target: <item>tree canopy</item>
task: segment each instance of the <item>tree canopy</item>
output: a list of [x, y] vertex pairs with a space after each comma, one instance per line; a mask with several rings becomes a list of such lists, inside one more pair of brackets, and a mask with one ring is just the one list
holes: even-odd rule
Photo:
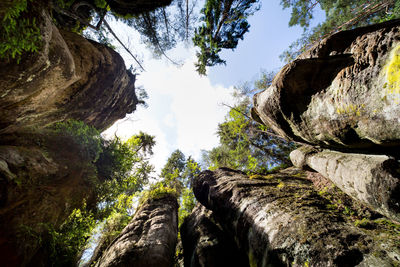
[[[286, 62], [290, 62], [309, 47], [315, 42], [335, 32], [354, 28], [393, 19], [400, 17], [400, 2], [392, 0], [319, 0], [312, 1], [303, 0], [281, 0], [281, 4], [284, 9], [291, 9], [291, 17], [289, 22], [289, 26], [293, 26], [298, 25], [302, 27], [304, 31], [301, 37], [290, 45], [288, 49], [284, 51], [280, 58]], [[310, 23], [314, 16], [314, 12], [318, 7], [325, 12], [326, 19], [315, 27], [310, 27]]]
[[221, 59], [219, 55], [221, 49], [235, 49], [237, 46], [239, 41], [249, 29], [250, 25], [247, 21], [247, 17], [259, 9], [258, 0], [207, 0], [204, 7], [201, 11], [201, 17], [202, 25], [195, 29], [195, 34], [193, 40], [194, 45], [199, 47], [201, 49], [197, 53], [197, 58], [196, 69], [200, 75], [206, 75], [206, 66], [213, 66], [217, 64], [225, 64], [225, 60]]

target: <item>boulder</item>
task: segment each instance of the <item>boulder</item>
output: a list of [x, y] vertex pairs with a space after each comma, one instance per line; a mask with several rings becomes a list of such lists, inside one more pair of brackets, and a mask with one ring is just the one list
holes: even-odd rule
[[96, 267], [113, 266], [169, 267], [173, 265], [174, 261], [175, 249], [177, 242], [178, 221], [177, 216], [178, 204], [175, 196], [167, 195], [156, 199], [149, 199], [142, 204], [136, 212], [131, 222], [124, 228], [120, 234], [108, 247], [103, 253], [102, 256], [95, 265]]
[[329, 179], [348, 195], [361, 202], [376, 211], [394, 220], [400, 222], [400, 165], [398, 161], [390, 157], [383, 155], [376, 155], [343, 153], [334, 151], [325, 150], [317, 152], [301, 148], [291, 152], [290, 157], [294, 165], [302, 168], [305, 164]]
[[400, 145], [400, 104], [400, 86], [398, 80], [400, 73], [399, 63], [400, 47], [400, 19], [387, 22], [337, 33], [321, 41], [308, 51], [300, 55], [297, 59], [283, 67], [275, 77], [270, 87], [255, 96], [253, 115], [268, 125], [277, 133], [286, 138], [301, 142], [334, 149], [368, 151], [372, 150], [390, 152], [398, 154], [396, 146]]
[[232, 236], [222, 228], [215, 218], [212, 211], [205, 208], [205, 207], [198, 203], [189, 217], [187, 217], [180, 228], [183, 250], [184, 266], [189, 267], [221, 267], [219, 266], [244, 267], [249, 266], [247, 259], [246, 254], [243, 255], [238, 249]]
[[22, 127], [41, 127], [56, 122], [71, 119], [80, 120], [103, 131], [110, 126], [117, 120], [123, 118], [126, 114], [134, 111], [138, 100], [135, 94], [135, 76], [127, 71], [122, 57], [109, 47], [86, 39], [80, 35], [60, 30], [54, 25], [50, 16], [43, 10], [37, 19], [42, 32], [42, 47], [40, 52], [32, 55], [25, 55], [19, 64], [1, 62], [0, 67], [0, 133], [16, 132]]
[[400, 249], [396, 235], [389, 235], [374, 231], [361, 228], [348, 221], [341, 212], [330, 209], [330, 198], [318, 193], [314, 188], [311, 181], [304, 178], [304, 172], [292, 168], [264, 176], [257, 175], [249, 177], [243, 173], [224, 168], [213, 171], [205, 171], [195, 178], [193, 183], [194, 193], [199, 202], [212, 211], [224, 230], [232, 234], [239, 249], [247, 254], [250, 266], [394, 266], [400, 264]]

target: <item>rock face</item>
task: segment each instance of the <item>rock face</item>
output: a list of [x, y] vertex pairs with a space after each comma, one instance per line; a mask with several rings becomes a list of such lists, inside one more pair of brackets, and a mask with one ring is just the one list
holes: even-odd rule
[[22, 127], [34, 126], [39, 127], [55, 122], [70, 119], [80, 120], [101, 130], [105, 129], [117, 120], [134, 111], [138, 100], [135, 94], [135, 76], [126, 70], [123, 60], [119, 54], [104, 45], [88, 40], [77, 34], [58, 30], [47, 13], [43, 11], [39, 18], [42, 33], [43, 45], [41, 52], [23, 59], [20, 64], [10, 64], [0, 63], [0, 133], [17, 131]]
[[400, 104], [399, 64], [400, 46], [400, 19], [384, 23], [337, 33], [322, 41], [287, 65], [279, 72], [268, 89], [255, 96], [255, 112], [264, 123], [269, 125], [280, 135], [301, 142], [332, 148], [363, 151], [371, 150], [399, 153], [395, 147], [400, 145]]
[[178, 206], [176, 198], [170, 194], [158, 199], [149, 199], [137, 210], [132, 220], [124, 229], [121, 233], [110, 245], [96, 264], [95, 266], [101, 267], [106, 266], [135, 266], [152, 267], [156, 266], [163, 267], [168, 267], [173, 266], [175, 252], [175, 248], [177, 241], [177, 214]]
[[238, 249], [232, 236], [224, 230], [214, 217], [213, 212], [200, 204], [197, 204], [189, 217], [185, 220], [180, 229], [183, 249], [184, 265], [186, 267], [206, 267], [233, 266], [244, 267], [249, 266], [246, 254], [243, 255]]
[[[42, 237], [41, 234], [47, 232], [50, 226], [57, 229], [75, 208], [81, 208], [84, 202], [89, 206], [95, 202], [95, 190], [89, 179], [95, 174], [95, 170], [86, 168], [91, 161], [80, 153], [80, 147], [70, 138], [49, 133], [35, 134], [31, 132], [27, 133], [20, 133], [7, 136], [2, 136], [0, 140], [0, 253], [1, 266], [25, 266], [32, 262], [42, 245], [40, 241]], [[60, 144], [61, 144], [69, 149], [60, 149]], [[35, 266], [40, 266], [41, 262], [35, 261]]]
[[251, 179], [242, 173], [226, 169], [219, 169], [213, 172], [209, 171], [202, 172], [193, 182], [195, 197], [207, 208], [211, 210], [218, 221], [225, 230], [233, 235], [240, 250], [247, 253], [250, 266], [392, 266], [400, 264], [400, 249], [398, 245], [396, 236], [382, 238], [345, 221], [341, 213], [328, 210], [329, 201], [314, 190], [311, 182], [302, 178], [302, 172], [290, 169], [266, 176], [261, 178], [257, 176]]
[[302, 167], [306, 164], [313, 169], [328, 178], [347, 194], [378, 212], [392, 219], [400, 222], [400, 165], [398, 161], [394, 159], [384, 155], [351, 154], [325, 150], [313, 153], [301, 148], [292, 152], [290, 156], [295, 166]]

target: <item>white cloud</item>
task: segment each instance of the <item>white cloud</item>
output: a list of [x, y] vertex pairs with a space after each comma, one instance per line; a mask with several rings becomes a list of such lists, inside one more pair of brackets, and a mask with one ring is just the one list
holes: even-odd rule
[[[116, 135], [126, 138], [140, 131], [156, 136], [156, 144], [152, 161], [158, 174], [168, 157], [175, 149], [179, 149], [187, 156], [191, 155], [199, 160], [201, 149], [210, 149], [218, 144], [216, 133], [218, 123], [222, 121], [227, 111], [226, 107], [221, 106], [221, 103], [232, 103], [231, 88], [225, 88], [219, 85], [213, 86], [207, 77], [200, 77], [194, 69], [194, 53], [192, 49], [190, 59], [181, 67], [166, 64], [165, 61], [149, 60], [146, 64], [147, 72], [141, 73], [137, 78], [137, 84], [142, 85], [149, 94], [148, 109], [140, 108], [123, 120], [119, 121], [107, 131], [107, 136], [116, 131]], [[188, 50], [181, 53], [188, 53]]]
[[[170, 154], [176, 149], [180, 149], [186, 156], [192, 156], [199, 159], [201, 149], [210, 149], [218, 144], [216, 133], [218, 123], [222, 121], [228, 109], [219, 104], [223, 103], [232, 103], [231, 88], [225, 88], [220, 85], [212, 85], [208, 77], [200, 77], [194, 68], [195, 54], [194, 49], [186, 49], [183, 44], [166, 54], [176, 61], [187, 59], [183, 66], [178, 67], [168, 62], [165, 58], [157, 59], [152, 58], [151, 54], [144, 46], [138, 42], [139, 38], [135, 32], [125, 25], [118, 22], [112, 22], [112, 27], [117, 34], [126, 44], [130, 43], [129, 47], [134, 52], [138, 53], [145, 60], [143, 65], [146, 70], [137, 76], [136, 86], [143, 86], [149, 96], [147, 109], [140, 108], [132, 114], [127, 115], [125, 119], [118, 121], [104, 133], [108, 136], [116, 134], [122, 138], [126, 139], [140, 131], [156, 136], [156, 145], [154, 149], [154, 155], [151, 161], [156, 167], [158, 174], [165, 163]], [[119, 52], [125, 60], [126, 66], [135, 65], [134, 60], [120, 47]]]

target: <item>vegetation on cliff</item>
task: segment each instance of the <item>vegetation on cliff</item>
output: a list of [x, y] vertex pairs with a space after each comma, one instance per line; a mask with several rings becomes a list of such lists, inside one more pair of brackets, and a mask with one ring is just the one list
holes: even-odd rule
[[[148, 156], [152, 154], [152, 149], [155, 143], [154, 137], [141, 132], [124, 142], [117, 138], [110, 140], [104, 139], [96, 129], [78, 121], [71, 120], [53, 125], [50, 129], [59, 135], [70, 136], [75, 143], [80, 149], [80, 153], [88, 159], [86, 169], [93, 169], [92, 176], [84, 178], [95, 188], [95, 202], [85, 204], [80, 208], [74, 209], [67, 219], [58, 229], [48, 224], [48, 234], [44, 236], [43, 244], [47, 244], [45, 248], [50, 256], [50, 262], [58, 266], [70, 266], [74, 264], [85, 246], [95, 226], [104, 220], [108, 222], [105, 227], [107, 235], [112, 231], [121, 230], [128, 222], [131, 215], [135, 192], [140, 192], [147, 183], [153, 167], [148, 160]], [[110, 225], [118, 225], [113, 227]]]
[[221, 167], [227, 167], [244, 171], [251, 173], [266, 173], [272, 168], [283, 167], [287, 167], [291, 165], [289, 158], [289, 154], [296, 146], [292, 143], [287, 141], [282, 138], [277, 136], [266, 126], [256, 121], [251, 118], [252, 97], [256, 92], [267, 89], [271, 82], [274, 74], [263, 72], [261, 76], [254, 84], [247, 83], [235, 88], [234, 96], [236, 100], [236, 104], [230, 108], [224, 122], [218, 125], [217, 134], [220, 140], [220, 145], [208, 151], [203, 151], [203, 160], [205, 167], [214, 170]]

